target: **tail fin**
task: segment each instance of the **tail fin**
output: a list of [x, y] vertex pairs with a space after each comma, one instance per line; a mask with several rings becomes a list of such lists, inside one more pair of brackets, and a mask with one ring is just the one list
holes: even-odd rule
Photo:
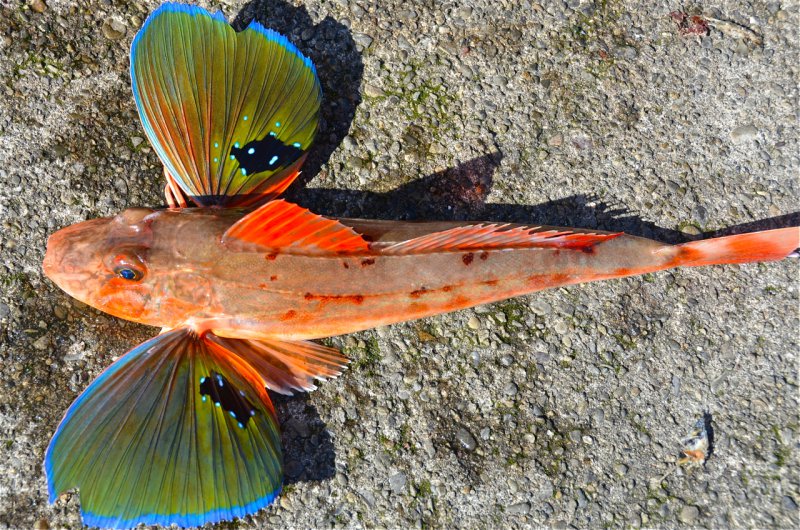
[[719, 264], [748, 263], [754, 262], [779, 260], [794, 255], [800, 246], [800, 226], [742, 234], [685, 243], [677, 246], [678, 252], [675, 261], [674, 266], [701, 266]]

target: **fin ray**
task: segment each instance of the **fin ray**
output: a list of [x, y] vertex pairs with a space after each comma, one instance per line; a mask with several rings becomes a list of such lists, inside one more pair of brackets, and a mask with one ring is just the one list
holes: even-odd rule
[[48, 447], [44, 463], [52, 502], [61, 492], [77, 487], [80, 491], [84, 523], [94, 527], [131, 528], [139, 523], [192, 526], [243, 516], [271, 503], [282, 483], [280, 439], [275, 414], [258, 373], [242, 358], [223, 355], [214, 345], [184, 327], [160, 335], [131, 350], [99, 376], [70, 407]]
[[268, 389], [281, 394], [290, 395], [297, 391], [309, 391], [315, 389], [314, 380], [334, 378], [341, 374], [349, 362], [338, 350], [307, 341], [286, 341], [271, 339], [249, 339], [227, 338], [214, 334], [208, 334], [208, 340], [248, 363], [261, 377]]
[[603, 233], [577, 232], [533, 226], [525, 226], [505, 224], [475, 224], [456, 227], [428, 234], [405, 241], [393, 243], [380, 249], [381, 254], [396, 255], [430, 252], [496, 250], [518, 248], [542, 248], [587, 249], [601, 242], [618, 237], [620, 233]]
[[353, 230], [337, 221], [320, 216], [292, 203], [281, 200], [275, 200], [267, 203], [238, 221], [226, 231], [222, 238], [224, 243], [232, 250], [265, 252], [271, 250], [294, 254], [315, 255], [328, 253], [351, 254], [366, 253], [369, 249], [369, 243]]
[[236, 33], [219, 11], [213, 15], [201, 7], [165, 3], [150, 15], [134, 39], [131, 48], [131, 75], [135, 102], [146, 133], [160, 159], [183, 192], [198, 205], [242, 206], [265, 201], [283, 191], [296, 176], [317, 131], [321, 89], [314, 65], [286, 38], [254, 21], [243, 31]]

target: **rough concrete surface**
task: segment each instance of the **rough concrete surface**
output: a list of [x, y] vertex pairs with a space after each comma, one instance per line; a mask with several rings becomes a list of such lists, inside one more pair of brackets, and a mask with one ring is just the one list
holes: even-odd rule
[[[275, 505], [229, 527], [523, 527], [584, 528], [613, 527], [797, 528], [798, 522], [798, 262], [688, 269], [554, 290], [483, 307], [332, 339], [354, 360], [349, 371], [310, 394], [278, 401], [286, 454], [286, 490]], [[798, 224], [798, 3], [721, 0], [699, 4], [659, 0], [290, 1], [202, 3], [223, 9], [239, 29], [254, 17], [285, 34], [316, 62], [325, 93], [322, 130], [304, 176], [288, 197], [326, 215], [398, 219], [490, 219], [616, 230], [675, 242], [738, 225], [740, 230]], [[114, 214], [126, 207], [163, 205], [160, 165], [139, 124], [129, 88], [128, 50], [132, 37], [156, 1], [90, 0], [0, 0], [0, 385], [0, 527], [79, 528], [79, 495], [67, 494], [50, 507], [41, 463], [46, 444], [71, 400], [114, 359], [158, 330], [123, 322], [71, 300], [42, 275], [40, 265], [48, 233], [79, 220]], [[715, 448], [705, 466], [689, 471], [677, 466], [682, 440], [704, 413], [710, 414]], [[706, 18], [678, 20], [669, 13], [682, 10]], [[707, 36], [696, 23], [710, 20]]]

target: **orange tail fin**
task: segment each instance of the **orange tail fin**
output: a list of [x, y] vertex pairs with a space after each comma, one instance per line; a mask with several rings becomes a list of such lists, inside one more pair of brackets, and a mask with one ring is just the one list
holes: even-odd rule
[[800, 227], [785, 228], [735, 235], [690, 242], [678, 245], [679, 252], [675, 259], [675, 266], [699, 266], [719, 264], [744, 263], [779, 260], [793, 255], [797, 257], [797, 251], [800, 247]]

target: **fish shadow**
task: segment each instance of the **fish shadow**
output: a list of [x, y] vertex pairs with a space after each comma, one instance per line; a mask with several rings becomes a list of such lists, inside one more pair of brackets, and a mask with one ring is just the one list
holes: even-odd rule
[[572, 227], [625, 233], [673, 244], [696, 239], [800, 225], [800, 212], [738, 225], [696, 236], [690, 236], [678, 230], [661, 227], [634, 214], [607, 196], [602, 197], [592, 194], [575, 194], [536, 205], [526, 205], [486, 202], [494, 182], [494, 175], [504, 156], [497, 151], [472, 159], [457, 166], [408, 183], [384, 193], [357, 190], [291, 187], [287, 194], [288, 199], [324, 216], [414, 221], [493, 221], [526, 224], [534, 226], [543, 225]]
[[361, 103], [360, 88], [364, 68], [360, 53], [357, 49], [349, 28], [328, 16], [315, 25], [305, 6], [295, 6], [281, 0], [252, 0], [244, 5], [230, 24], [238, 31], [243, 30], [253, 20], [286, 36], [301, 52], [312, 60], [317, 70], [323, 93], [320, 111], [319, 127], [314, 144], [303, 166], [303, 170], [296, 184], [301, 186], [316, 175], [348, 133], [357, 107]]
[[708, 442], [708, 448], [706, 456], [706, 463], [708, 460], [714, 452], [715, 448], [715, 433], [712, 424], [713, 419], [710, 412], [706, 411], [703, 415], [703, 424], [707, 434]]
[[308, 394], [302, 393], [292, 396], [287, 396], [270, 393], [281, 428], [284, 464], [284, 485], [298, 482], [319, 481], [332, 478], [335, 474], [335, 451], [333, 441], [325, 423], [321, 420], [315, 407], [311, 404]]
[[232, 22], [234, 28], [241, 31], [253, 19], [284, 34], [315, 63], [323, 90], [323, 99], [320, 112], [320, 129], [298, 180], [286, 193], [286, 198], [323, 215], [337, 217], [357, 217], [396, 220], [437, 220], [452, 221], [485, 220], [533, 225], [565, 226], [627, 233], [668, 243], [678, 243], [702, 237], [717, 236], [800, 224], [800, 212], [732, 227], [714, 233], [692, 237], [678, 230], [661, 227], [632, 213], [611, 197], [588, 194], [575, 194], [536, 205], [523, 205], [485, 202], [493, 186], [493, 177], [504, 156], [498, 151], [488, 153], [454, 167], [414, 181], [384, 193], [338, 189], [305, 188], [338, 147], [348, 132], [361, 99], [360, 88], [364, 67], [349, 28], [328, 16], [316, 25], [304, 6], [297, 7], [282, 0], [253, 0], [244, 5]]
[[419, 179], [384, 193], [354, 190], [292, 187], [287, 193], [287, 198], [322, 215], [333, 217], [345, 217], [413, 221], [492, 221], [524, 224], [534, 226], [545, 225], [593, 229], [612, 232], [621, 232], [673, 244], [697, 239], [800, 225], [800, 212], [738, 225], [696, 236], [690, 236], [678, 230], [661, 227], [634, 214], [608, 196], [602, 197], [592, 194], [575, 194], [536, 205], [526, 205], [486, 202], [493, 185], [495, 172], [503, 159], [502, 153], [496, 151], [473, 159], [454, 167]]

